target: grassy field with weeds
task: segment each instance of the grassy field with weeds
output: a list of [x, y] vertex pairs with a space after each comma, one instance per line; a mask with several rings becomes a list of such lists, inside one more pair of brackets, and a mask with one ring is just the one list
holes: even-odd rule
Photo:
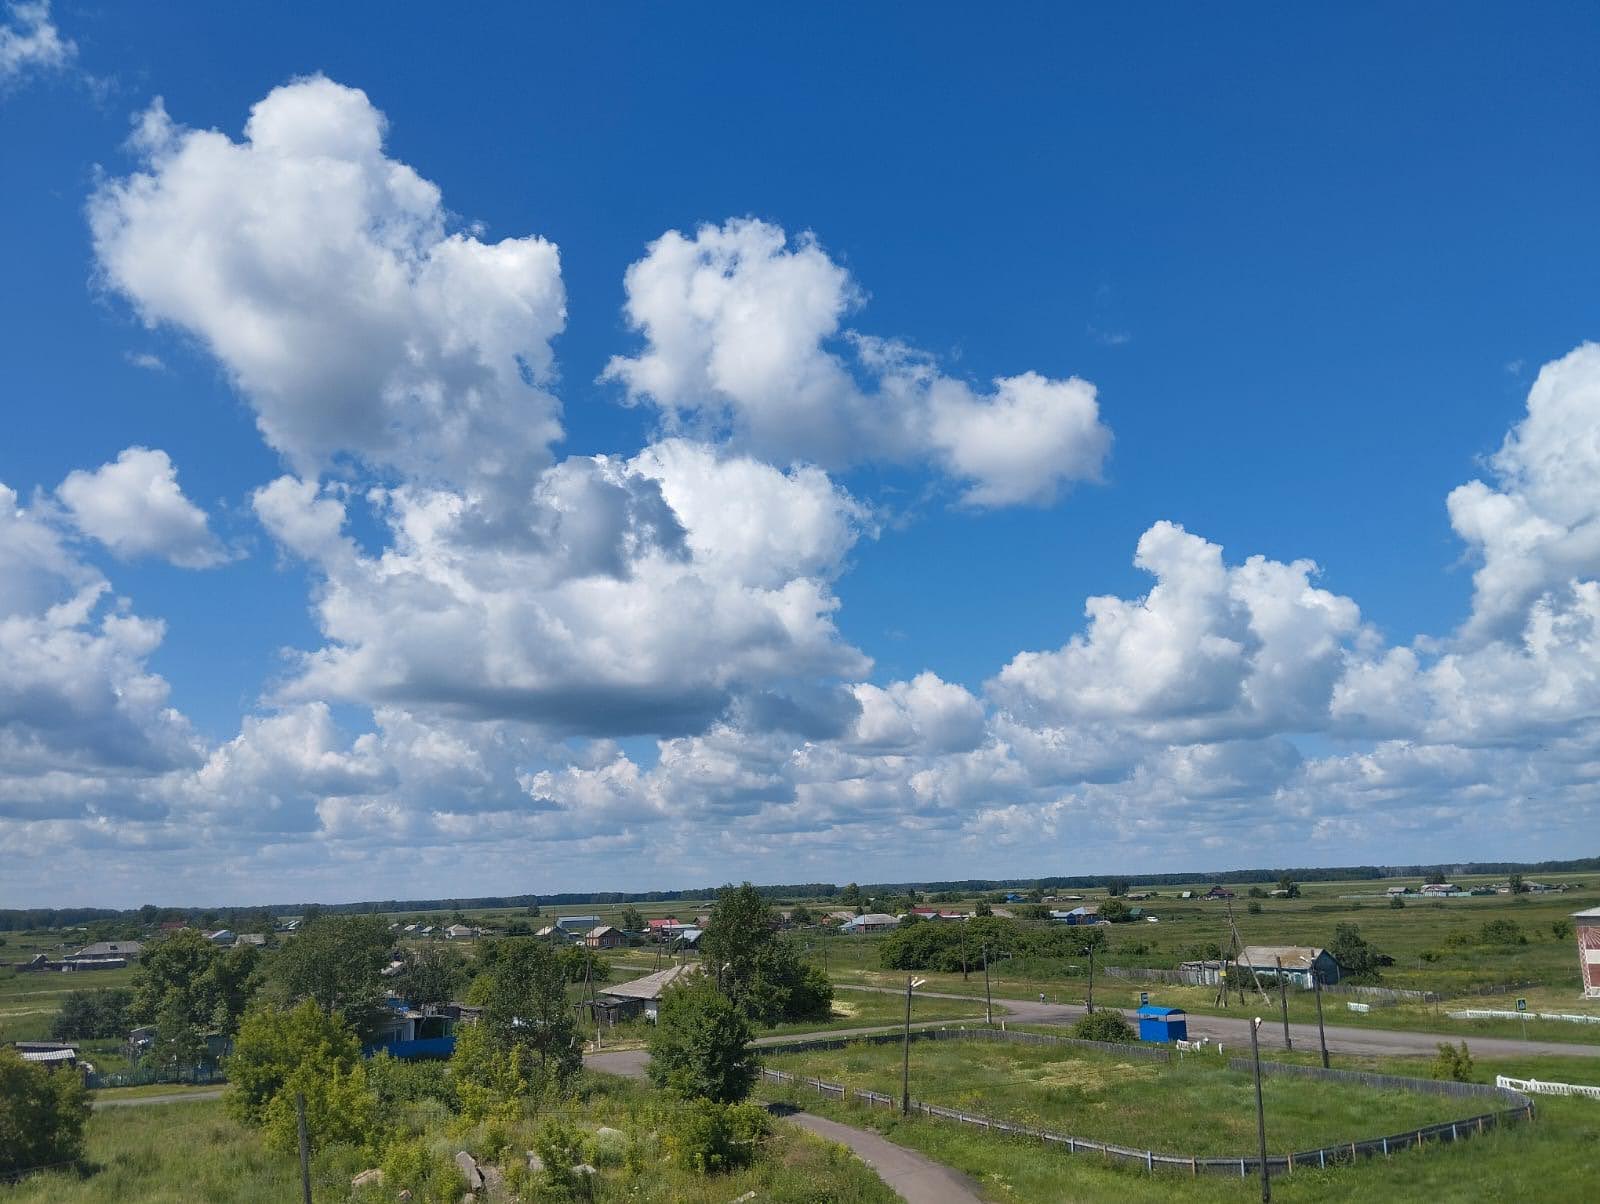
[[[1252, 1076], [1227, 1069], [1225, 1059], [1195, 1056], [1170, 1064], [1090, 1050], [953, 1040], [915, 1042], [911, 1049], [912, 1094], [925, 1101], [1076, 1136], [1182, 1156], [1225, 1156], [1249, 1153], [1256, 1139]], [[1474, 1106], [1444, 1097], [1339, 1084], [1318, 1084], [1311, 1090], [1304, 1081], [1268, 1077], [1264, 1082], [1265, 1104], [1272, 1121], [1268, 1144], [1273, 1152], [1309, 1148], [1401, 1131], [1467, 1114]], [[900, 1046], [861, 1044], [838, 1050], [766, 1055], [768, 1066], [886, 1093], [896, 1093], [900, 1079]]]
[[[1600, 1148], [1600, 1105], [1593, 1100], [1540, 1096], [1534, 1123], [1514, 1126], [1454, 1145], [1432, 1145], [1325, 1171], [1301, 1170], [1273, 1180], [1273, 1199], [1293, 1204], [1331, 1204], [1370, 1199], [1406, 1204], [1446, 1200], [1463, 1204], [1516, 1204], [1530, 1200], [1580, 1200], [1594, 1197], [1593, 1149]], [[997, 1136], [945, 1122], [833, 1102], [816, 1093], [764, 1084], [763, 1094], [854, 1125], [871, 1127], [977, 1179], [987, 1199], [1019, 1204], [1066, 1199], [1084, 1204], [1169, 1204], [1177, 1195], [1194, 1204], [1239, 1204], [1260, 1198], [1259, 1179], [1190, 1178], [1105, 1165], [1090, 1156], [1072, 1155], [1026, 1140]], [[1491, 1083], [1497, 1073], [1589, 1084], [1600, 1079], [1587, 1059], [1522, 1058], [1478, 1061], [1473, 1078]], [[1352, 1066], [1427, 1077], [1428, 1059], [1349, 1059]], [[1269, 1145], [1277, 1147], [1275, 1112], [1268, 1102]], [[1309, 1061], [1309, 1055], [1294, 1054], [1277, 1060]], [[914, 1080], [914, 1093], [929, 1095]]]
[[[156, 1204], [278, 1204], [299, 1198], [297, 1158], [265, 1148], [258, 1133], [231, 1120], [218, 1100], [100, 1110], [90, 1119], [85, 1166], [35, 1175], [0, 1193], [6, 1204], [115, 1204], [126, 1200]], [[592, 1199], [596, 1201], [641, 1201], [651, 1204], [723, 1204], [752, 1191], [763, 1204], [891, 1204], [897, 1198], [868, 1167], [842, 1148], [780, 1124], [750, 1167], [709, 1177], [673, 1167], [664, 1157], [662, 1146], [669, 1135], [672, 1105], [648, 1088], [604, 1076], [585, 1079], [576, 1098], [561, 1105], [562, 1117], [589, 1135], [602, 1125], [617, 1129], [628, 1142], [638, 1142], [643, 1161], [630, 1171], [618, 1151], [600, 1142], [589, 1154], [597, 1168]], [[534, 1116], [507, 1126], [460, 1127], [438, 1111], [418, 1107], [404, 1125], [442, 1163], [464, 1148], [483, 1161], [508, 1167], [523, 1161], [541, 1117]], [[374, 1156], [349, 1146], [318, 1151], [313, 1161], [314, 1200], [392, 1201], [397, 1193], [390, 1187], [351, 1192], [351, 1177], [376, 1163]], [[436, 1183], [431, 1193], [454, 1202], [465, 1192], [465, 1184]]]

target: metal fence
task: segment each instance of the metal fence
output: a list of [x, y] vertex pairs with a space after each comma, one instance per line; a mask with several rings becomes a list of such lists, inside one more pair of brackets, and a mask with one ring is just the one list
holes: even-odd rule
[[1532, 1079], [1519, 1079], [1506, 1076], [1497, 1076], [1495, 1086], [1526, 1094], [1543, 1094], [1586, 1097], [1600, 1100], [1600, 1086], [1573, 1084]]
[[[1105, 966], [1100, 969], [1106, 975], [1127, 980], [1191, 986], [1205, 985], [1216, 986], [1218, 981], [1218, 962], [1213, 962], [1191, 969], [1165, 969]], [[1351, 995], [1388, 1002], [1439, 1002], [1443, 997], [1435, 992], [1356, 984], [1323, 984], [1323, 993]], [[1275, 974], [1275, 966], [1255, 966], [1255, 974], [1270, 978]], [[1291, 981], [1289, 987], [1298, 992], [1308, 992], [1312, 989]]]
[[[1141, 1060], [1167, 1062], [1172, 1061], [1172, 1051], [1163, 1046], [1105, 1042], [991, 1028], [958, 1027], [912, 1029], [910, 1035], [913, 1041], [961, 1040], [994, 1041], [1005, 1043], [1080, 1048], [1115, 1054]], [[766, 1045], [762, 1049], [785, 1053], [838, 1049], [853, 1045], [894, 1044], [904, 1041], [904, 1032], [886, 1032], [868, 1035], [814, 1038]]]
[[[1297, 1169], [1321, 1168], [1422, 1147], [1431, 1142], [1456, 1142], [1517, 1121], [1533, 1119], [1534, 1105], [1528, 1097], [1510, 1087], [1418, 1079], [1263, 1062], [1262, 1073], [1290, 1075], [1325, 1081], [1355, 1082], [1382, 1089], [1403, 1089], [1462, 1098], [1492, 1099], [1502, 1107], [1396, 1134], [1266, 1157], [1267, 1166], [1273, 1174], [1290, 1173]], [[1070, 1154], [1097, 1155], [1107, 1162], [1139, 1167], [1152, 1174], [1159, 1169], [1195, 1176], [1203, 1174], [1245, 1178], [1260, 1171], [1260, 1156], [1218, 1157], [1182, 1156], [1087, 1139], [912, 1099], [909, 1108], [914, 1114], [946, 1120], [998, 1134], [1035, 1140]], [[845, 1103], [856, 1102], [871, 1107], [900, 1108], [899, 1097], [765, 1067], [760, 1072], [767, 1081], [810, 1089]], [[944, 1039], [982, 1039], [1034, 1044], [1035, 1034], [953, 1029], [927, 1031], [929, 1035], [943, 1034]], [[1053, 1039], [1061, 1043], [1101, 1046], [1122, 1053], [1135, 1052], [1137, 1047]], [[1251, 1062], [1233, 1058], [1229, 1069], [1251, 1069]]]
[[156, 1084], [187, 1084], [202, 1085], [226, 1082], [225, 1075], [220, 1068], [197, 1068], [174, 1071], [169, 1069], [136, 1069], [124, 1072], [106, 1073], [91, 1072], [85, 1075], [85, 1085], [91, 1089], [141, 1086]]

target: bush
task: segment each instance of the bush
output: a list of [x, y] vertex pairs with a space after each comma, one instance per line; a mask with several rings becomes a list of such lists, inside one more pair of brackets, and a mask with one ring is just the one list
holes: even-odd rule
[[1483, 924], [1479, 933], [1480, 944], [1505, 946], [1527, 944], [1527, 938], [1515, 922], [1505, 919], [1494, 919]]
[[76, 1162], [83, 1156], [84, 1129], [91, 1111], [82, 1079], [73, 1070], [51, 1070], [41, 1065], [25, 1062], [14, 1050], [0, 1047], [0, 1175], [39, 1166]]
[[1472, 1081], [1474, 1065], [1466, 1043], [1462, 1041], [1458, 1048], [1446, 1043], [1438, 1043], [1437, 1052], [1431, 1068], [1431, 1076], [1436, 1079], [1464, 1082]]
[[588, 1162], [588, 1150], [584, 1135], [577, 1127], [559, 1118], [546, 1119], [533, 1138], [534, 1151], [543, 1163], [541, 1178], [544, 1186], [560, 1198], [568, 1196], [578, 1184], [578, 1178], [572, 1168], [576, 1165]]
[[355, 1035], [338, 1015], [329, 1015], [309, 1000], [290, 1010], [264, 1008], [249, 1015], [241, 1025], [232, 1055], [225, 1061], [229, 1084], [227, 1108], [240, 1121], [260, 1125], [270, 1104], [302, 1069], [309, 1068], [313, 1076], [349, 1075], [360, 1063], [360, 1049]]
[[1133, 1043], [1136, 1039], [1136, 1034], [1124, 1017], [1114, 1010], [1102, 1010], [1083, 1017], [1070, 1030], [1073, 1037], [1082, 1040], [1117, 1043]]
[[1263, 911], [1263, 906], [1261, 902], [1252, 899], [1247, 905], [1247, 913], [1253, 915], [1260, 915]]
[[1574, 929], [1570, 920], [1563, 918], [1552, 921], [1550, 928], [1553, 936], [1560, 941], [1572, 937]]
[[753, 1103], [725, 1105], [702, 1099], [694, 1101], [679, 1114], [667, 1141], [669, 1153], [676, 1165], [703, 1174], [718, 1173], [746, 1165], [753, 1159], [761, 1143], [770, 1132], [770, 1116], [764, 1108]]
[[1405, 908], [1406, 902], [1403, 896], [1397, 894], [1390, 897], [1388, 906], [1392, 909], [1397, 910]]
[[382, 1113], [387, 1116], [394, 1116], [409, 1106], [427, 1101], [435, 1101], [452, 1110], [457, 1107], [457, 1097], [447, 1063], [431, 1060], [405, 1060], [394, 1058], [386, 1051], [382, 1051], [367, 1061], [368, 1079], [377, 1096]]
[[133, 997], [132, 991], [125, 988], [109, 988], [98, 990], [72, 991], [65, 997], [51, 1027], [51, 1038], [60, 1041], [119, 1038], [125, 1035], [130, 1027], [129, 1012]]
[[745, 1098], [753, 1084], [757, 1073], [756, 1059], [750, 1049], [750, 1029], [739, 1009], [703, 974], [669, 988], [661, 1001], [658, 1022], [649, 1039], [649, 1076], [654, 1083], [687, 1098], [701, 1097], [724, 1105]]
[[456, 1204], [466, 1189], [465, 1179], [460, 1170], [449, 1156], [431, 1151], [422, 1139], [392, 1143], [387, 1150], [381, 1164], [384, 1175], [384, 1197], [390, 1198], [404, 1190], [410, 1191], [414, 1201], [425, 1201], [429, 1204]]

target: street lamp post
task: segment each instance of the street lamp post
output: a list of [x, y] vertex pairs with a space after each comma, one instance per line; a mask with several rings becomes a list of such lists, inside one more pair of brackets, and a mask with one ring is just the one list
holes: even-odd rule
[[914, 988], [924, 985], [925, 979], [914, 979], [908, 975], [906, 994], [905, 1023], [903, 1037], [902, 1098], [902, 1115], [908, 1115], [910, 1110], [909, 1079], [909, 1056], [912, 995]]
[[1322, 996], [1320, 977], [1313, 966], [1313, 980], [1318, 1022], [1322, 1065], [1325, 1070], [1330, 1067], [1329, 1051], [1327, 1046], [1323, 1019]]
[[1267, 1159], [1267, 1150], [1258, 1033], [1263, 1020], [1259, 1017], [1255, 1017], [1250, 1028], [1257, 1116], [1262, 1198], [1263, 1204], [1271, 1204], [1270, 1176]]
[[986, 1023], [992, 1026], [994, 1022], [993, 1017], [992, 997], [987, 956], [987, 942], [982, 946], [986, 1004]]

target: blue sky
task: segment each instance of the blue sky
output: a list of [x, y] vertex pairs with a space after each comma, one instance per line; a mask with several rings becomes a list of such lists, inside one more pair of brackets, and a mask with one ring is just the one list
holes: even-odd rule
[[726, 880], [865, 879], [1570, 855], [1595, 816], [1600, 447], [1596, 56], [1600, 20], [1589, 6], [1232, 13], [821, 7], [801, 16], [723, 8], [502, 6], [454, 19], [386, 6], [55, 6], [5, 8], [0, 77], [6, 379], [0, 481], [12, 492], [0, 563], [0, 904], [201, 902], [671, 886]]

